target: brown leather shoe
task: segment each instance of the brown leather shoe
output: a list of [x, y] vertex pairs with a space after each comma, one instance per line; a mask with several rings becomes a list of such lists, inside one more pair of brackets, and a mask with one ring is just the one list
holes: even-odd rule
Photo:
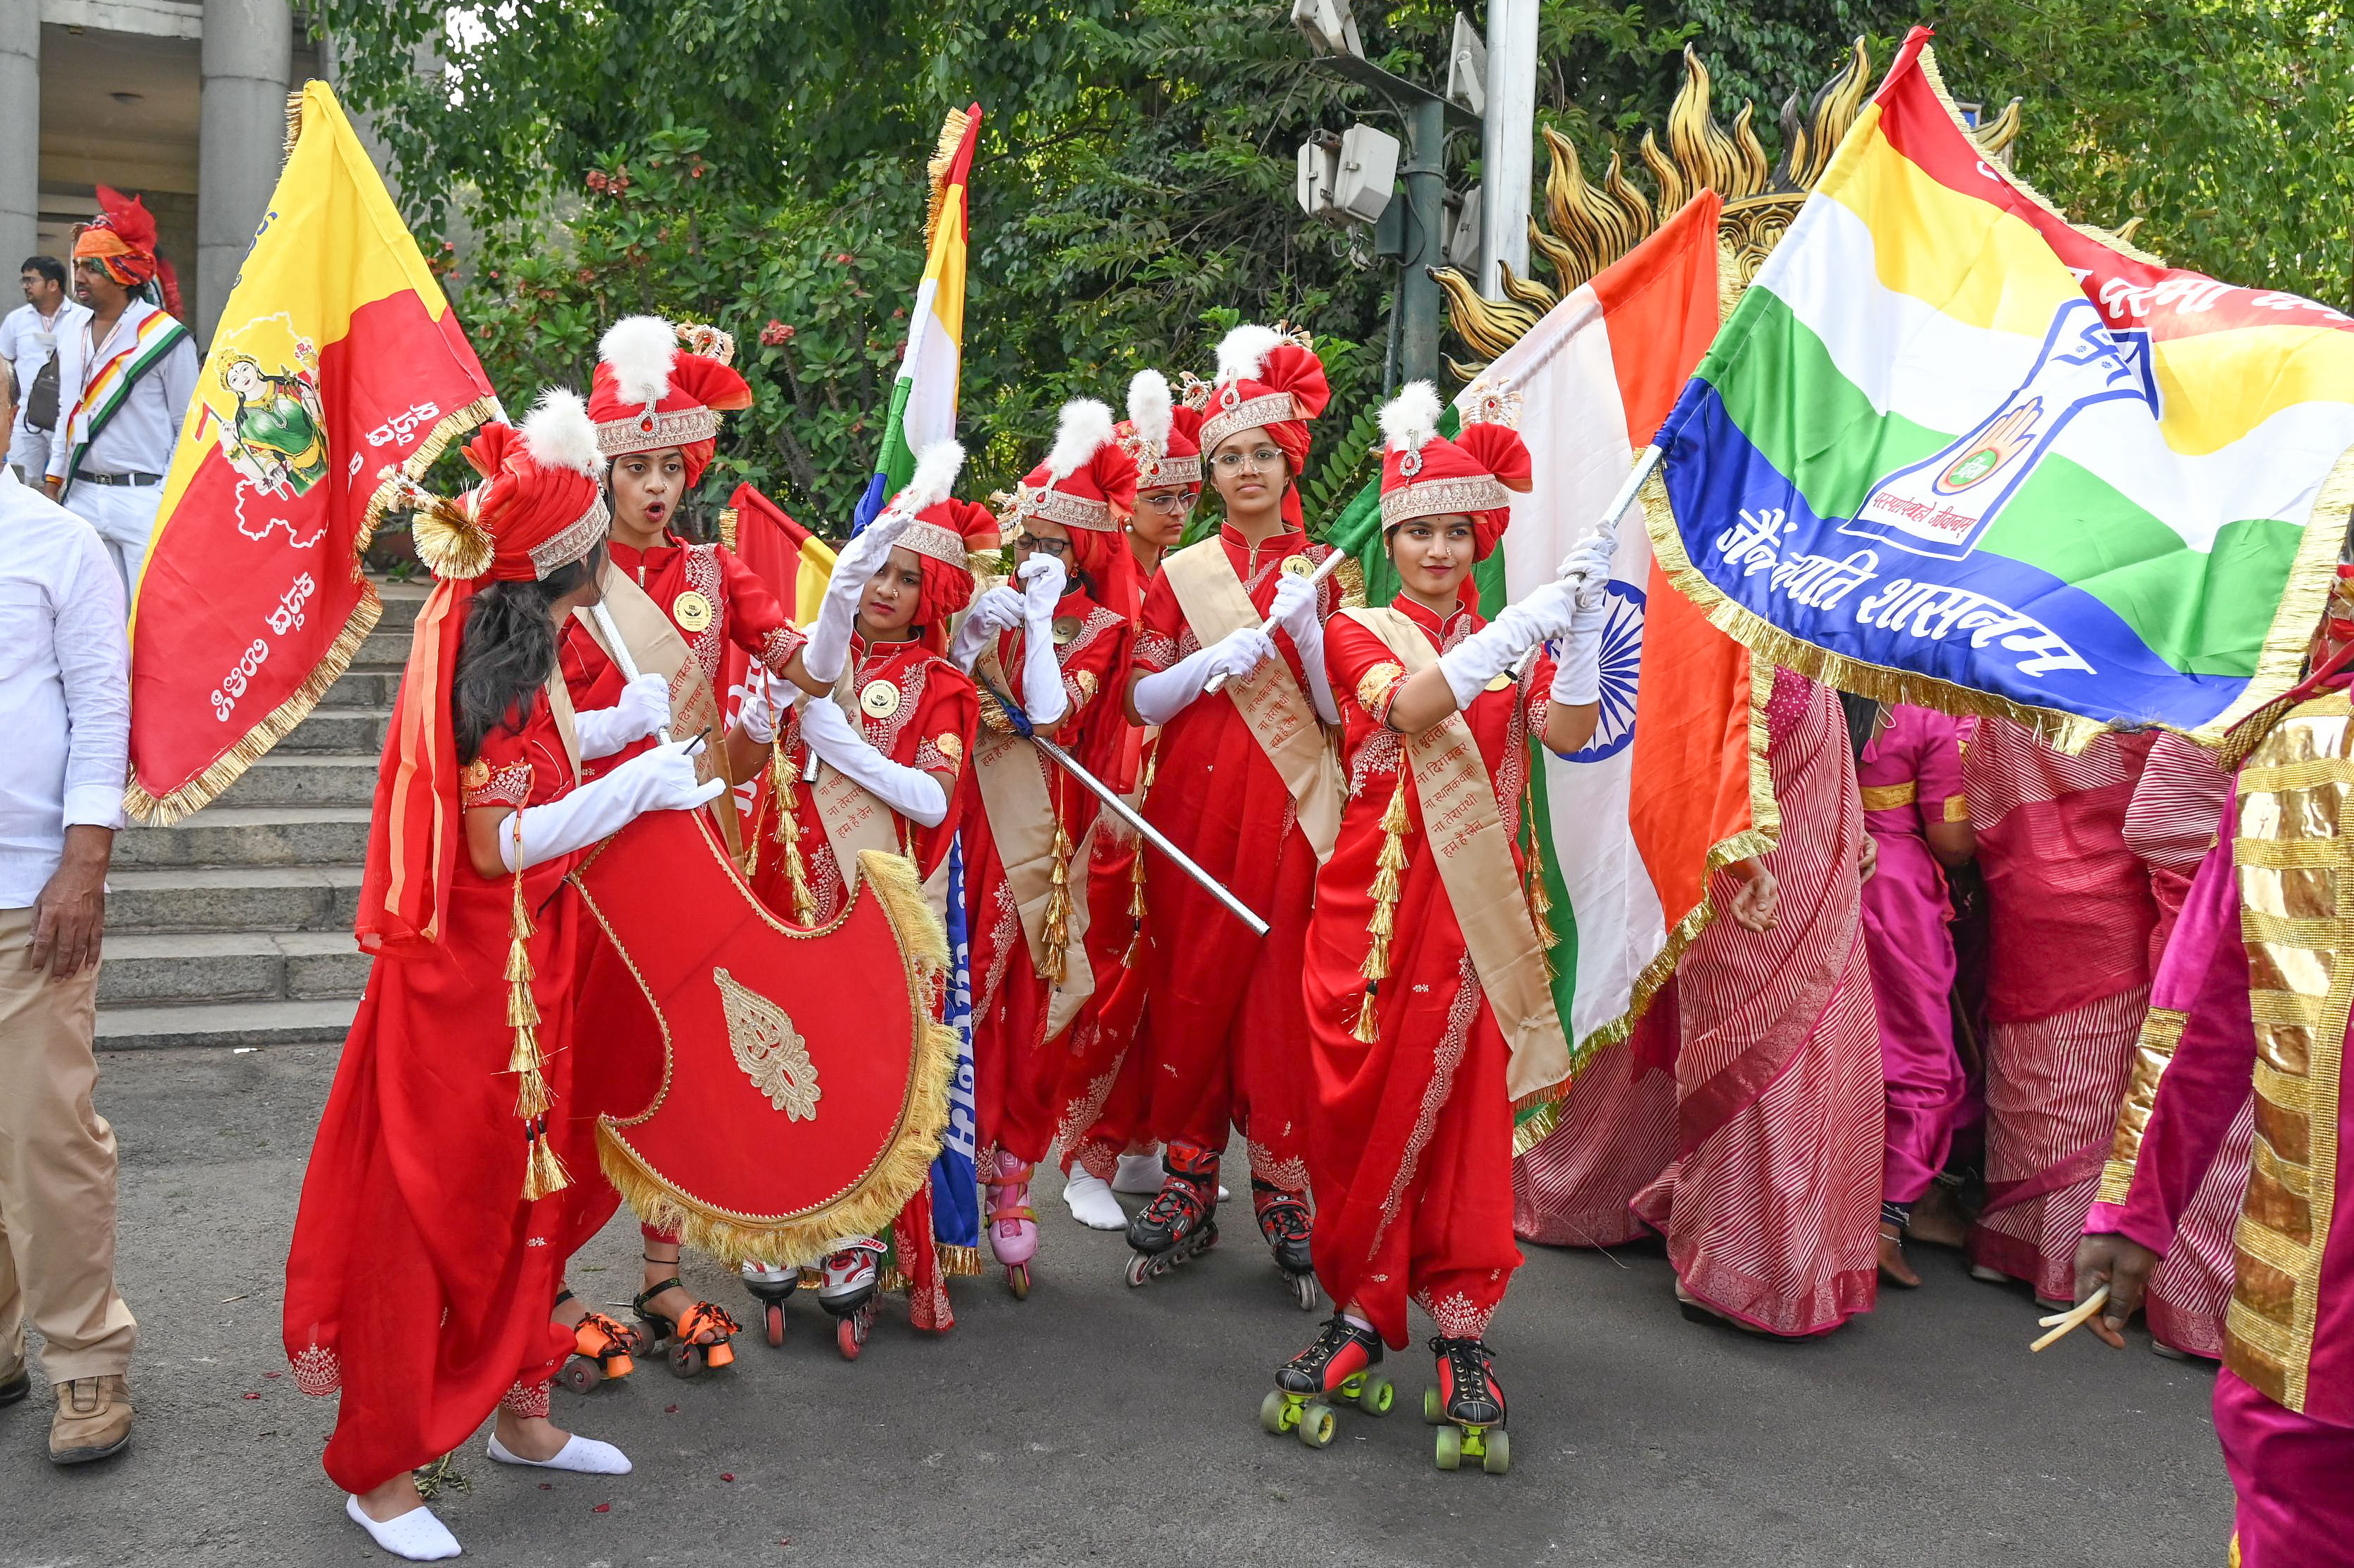
[[63, 1465], [85, 1463], [109, 1457], [128, 1445], [133, 1412], [125, 1377], [118, 1373], [74, 1380], [56, 1385], [58, 1402], [49, 1441], [49, 1456], [53, 1463]]

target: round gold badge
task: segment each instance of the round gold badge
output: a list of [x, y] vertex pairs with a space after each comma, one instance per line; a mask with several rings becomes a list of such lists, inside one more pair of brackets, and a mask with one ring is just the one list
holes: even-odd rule
[[1491, 693], [1504, 690], [1515, 683], [1514, 677], [1509, 673], [1500, 673], [1490, 680], [1484, 689]]
[[1316, 564], [1304, 554], [1291, 556], [1283, 561], [1279, 569], [1286, 576], [1299, 578], [1308, 578], [1314, 575]]
[[680, 594], [672, 607], [672, 616], [680, 628], [689, 633], [700, 633], [711, 625], [714, 618], [714, 610], [710, 600], [698, 591], [690, 589]]
[[886, 719], [896, 714], [901, 703], [901, 694], [896, 683], [888, 679], [876, 679], [864, 685], [859, 694], [860, 706], [864, 715], [876, 719]]
[[1083, 626], [1082, 619], [1075, 616], [1062, 616], [1055, 619], [1052, 627], [1054, 641], [1057, 646], [1066, 645], [1076, 639]]

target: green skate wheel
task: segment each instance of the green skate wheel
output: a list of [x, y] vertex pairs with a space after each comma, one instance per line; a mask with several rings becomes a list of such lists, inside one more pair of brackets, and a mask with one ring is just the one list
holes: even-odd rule
[[1363, 1384], [1356, 1396], [1356, 1404], [1364, 1413], [1377, 1416], [1384, 1414], [1393, 1407], [1395, 1394], [1394, 1385], [1379, 1372], [1370, 1372], [1365, 1375]]
[[1489, 1429], [1485, 1438], [1485, 1451], [1482, 1457], [1482, 1468], [1485, 1473], [1495, 1476], [1504, 1476], [1510, 1469], [1510, 1446], [1508, 1435], [1500, 1428]]
[[1321, 1449], [1330, 1446], [1335, 1435], [1337, 1424], [1336, 1414], [1331, 1406], [1320, 1401], [1308, 1403], [1299, 1413], [1297, 1435], [1302, 1443], [1314, 1449]]
[[1423, 1400], [1423, 1417], [1426, 1424], [1438, 1425], [1445, 1419], [1441, 1406], [1438, 1390], [1434, 1386], [1426, 1388]]
[[1285, 1422], [1286, 1402], [1284, 1394], [1279, 1391], [1270, 1391], [1263, 1400], [1259, 1411], [1259, 1420], [1264, 1430], [1270, 1435], [1281, 1435], [1288, 1429]]
[[1436, 1465], [1442, 1471], [1455, 1471], [1459, 1468], [1462, 1457], [1462, 1434], [1460, 1429], [1451, 1425], [1440, 1425], [1436, 1434]]

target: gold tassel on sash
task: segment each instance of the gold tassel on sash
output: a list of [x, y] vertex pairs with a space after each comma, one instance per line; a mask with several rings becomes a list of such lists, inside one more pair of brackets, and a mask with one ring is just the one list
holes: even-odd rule
[[808, 884], [806, 868], [800, 846], [800, 831], [794, 808], [795, 770], [790, 766], [781, 740], [781, 725], [778, 735], [771, 739], [771, 801], [778, 816], [773, 839], [782, 849], [783, 862], [790, 894], [794, 919], [798, 924], [810, 925], [815, 922], [816, 904]]
[[1379, 982], [1389, 976], [1391, 942], [1394, 932], [1395, 908], [1401, 895], [1400, 876], [1407, 863], [1404, 838], [1411, 824], [1405, 798], [1410, 770], [1402, 761], [1397, 784], [1382, 821], [1384, 838], [1370, 895], [1374, 906], [1368, 927], [1372, 943], [1360, 972], [1368, 983], [1352, 1033], [1359, 1041], [1371, 1044], [1379, 1038], [1375, 1004]]
[[1058, 810], [1052, 847], [1051, 891], [1044, 921], [1044, 964], [1041, 977], [1058, 986], [1066, 980], [1067, 969], [1068, 925], [1072, 906], [1068, 883], [1074, 846]]
[[[1145, 892], [1146, 871], [1144, 852], [1146, 845], [1139, 834], [1131, 866], [1130, 877], [1131, 888], [1129, 913], [1131, 922], [1131, 938], [1121, 960], [1122, 968], [1133, 967], [1139, 955], [1146, 913]], [[1136, 796], [1136, 806], [1140, 810], [1150, 792], [1157, 768], [1157, 748], [1145, 759], [1143, 782]]]
[[528, 943], [534, 932], [524, 888], [521, 809], [511, 817], [516, 870], [513, 876], [510, 952], [504, 974], [510, 987], [506, 1022], [514, 1033], [507, 1071], [519, 1075], [515, 1115], [525, 1123], [528, 1154], [522, 1194], [525, 1202], [534, 1202], [567, 1187], [571, 1179], [547, 1139], [547, 1114], [552, 1103], [544, 1076], [544, 1060], [536, 1039], [540, 1016], [532, 992], [534, 975]]
[[1534, 769], [1524, 782], [1522, 805], [1522, 820], [1527, 830], [1528, 841], [1524, 884], [1524, 894], [1538, 944], [1543, 958], [1547, 980], [1556, 980], [1558, 972], [1550, 955], [1559, 944], [1559, 938], [1549, 918], [1553, 906], [1545, 883], [1543, 857], [1533, 804]]

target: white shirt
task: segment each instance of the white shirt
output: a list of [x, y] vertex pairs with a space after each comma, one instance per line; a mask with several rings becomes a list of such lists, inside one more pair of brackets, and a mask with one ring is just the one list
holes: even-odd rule
[[[161, 475], [168, 470], [185, 413], [195, 390], [199, 369], [192, 337], [184, 336], [163, 361], [136, 381], [123, 404], [81, 459], [82, 471], [94, 473], [147, 472]], [[61, 387], [71, 388], [67, 401], [78, 401], [94, 367], [104, 365], [112, 351], [126, 347], [146, 317], [159, 313], [156, 307], [136, 298], [129, 302], [103, 344], [92, 343], [93, 317], [85, 312], [79, 332], [68, 338], [73, 349], [61, 363]], [[63, 478], [74, 438], [69, 411], [61, 408], [59, 426], [52, 443], [48, 475]]]
[[90, 524], [20, 482], [0, 464], [0, 908], [29, 908], [61, 862], [65, 831], [70, 825], [121, 826], [128, 767], [129, 661], [122, 583]]
[[[62, 299], [55, 318], [46, 324], [37, 308], [27, 302], [0, 320], [0, 358], [9, 361], [14, 377], [16, 412], [11, 432], [12, 440], [26, 433], [23, 420], [24, 406], [37, 375], [54, 352], [60, 352], [69, 339], [78, 341], [91, 313], [69, 295]], [[69, 411], [75, 383], [66, 378], [67, 365], [59, 363], [59, 424]]]

